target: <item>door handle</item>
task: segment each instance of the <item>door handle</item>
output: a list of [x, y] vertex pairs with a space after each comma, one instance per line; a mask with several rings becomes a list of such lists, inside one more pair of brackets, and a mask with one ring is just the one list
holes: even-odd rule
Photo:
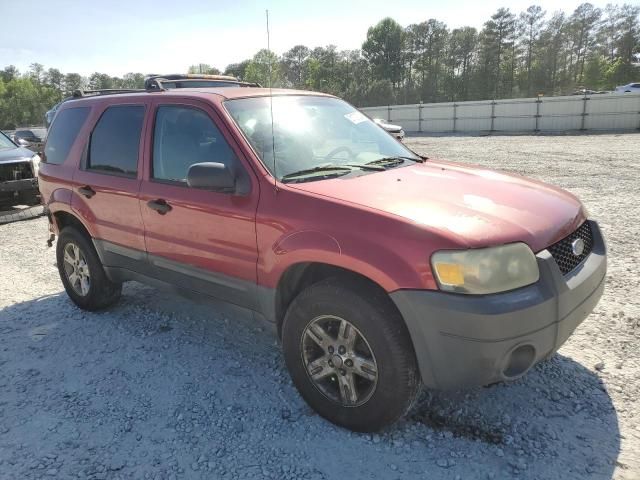
[[172, 207], [163, 199], [155, 199], [157, 200], [152, 200], [148, 202], [147, 203], [148, 207], [156, 211], [160, 214], [163, 215], [172, 210]]
[[93, 197], [96, 193], [90, 186], [86, 185], [78, 188], [78, 192], [87, 198], [89, 198]]

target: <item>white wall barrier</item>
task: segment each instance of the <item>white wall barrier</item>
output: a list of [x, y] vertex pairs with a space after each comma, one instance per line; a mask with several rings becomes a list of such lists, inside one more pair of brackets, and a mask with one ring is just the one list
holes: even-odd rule
[[616, 130], [624, 131], [640, 130], [640, 94], [626, 93], [628, 94], [604, 94], [577, 96], [545, 97], [497, 100], [367, 107], [360, 109], [372, 118], [383, 118], [391, 123], [400, 124], [408, 132], [444, 133], [455, 132], [542, 132]]

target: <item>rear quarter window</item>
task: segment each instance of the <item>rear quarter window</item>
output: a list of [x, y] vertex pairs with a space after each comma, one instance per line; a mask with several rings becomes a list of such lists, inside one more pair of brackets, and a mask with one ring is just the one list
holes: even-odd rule
[[44, 152], [44, 162], [51, 164], [62, 164], [66, 160], [71, 148], [77, 137], [80, 130], [87, 118], [90, 111], [90, 107], [77, 107], [63, 110], [59, 112], [48, 134], [47, 141]]

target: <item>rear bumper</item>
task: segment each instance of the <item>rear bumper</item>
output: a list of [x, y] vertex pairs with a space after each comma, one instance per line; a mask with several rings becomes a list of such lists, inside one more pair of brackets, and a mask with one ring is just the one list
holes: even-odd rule
[[592, 311], [603, 293], [606, 273], [606, 251], [604, 241], [596, 222], [591, 222], [594, 241], [592, 253], [573, 271], [563, 276], [549, 252], [545, 250], [536, 255], [540, 271], [540, 279], [536, 284], [506, 293], [478, 296], [464, 295], [422, 290], [400, 290], [390, 295], [404, 317], [412, 339], [423, 381], [428, 387], [443, 389], [465, 388], [518, 378], [536, 363], [556, 352], [577, 327]]

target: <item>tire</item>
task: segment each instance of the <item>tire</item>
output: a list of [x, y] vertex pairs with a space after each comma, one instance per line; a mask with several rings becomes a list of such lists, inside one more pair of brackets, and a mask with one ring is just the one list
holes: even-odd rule
[[[306, 401], [321, 416], [335, 424], [357, 432], [374, 432], [392, 424], [409, 411], [420, 389], [420, 382], [414, 350], [402, 317], [385, 293], [359, 281], [342, 282], [335, 277], [310, 286], [296, 297], [288, 309], [283, 323], [282, 338], [285, 361], [295, 386]], [[338, 339], [345, 321], [352, 326], [344, 326], [345, 336], [361, 336], [363, 340], [355, 340], [355, 352], [334, 356], [338, 348], [345, 348]], [[318, 325], [327, 336], [318, 344]], [[349, 358], [354, 358], [362, 367], [358, 373], [353, 361], [349, 364]], [[322, 378], [314, 382], [309, 372]], [[374, 384], [372, 372], [377, 372]], [[366, 363], [359, 359], [363, 356], [367, 358]], [[356, 395], [350, 395], [351, 390], [356, 391]], [[367, 347], [372, 355], [366, 355]], [[337, 369], [339, 363], [343, 368]]]
[[[56, 250], [57, 265], [62, 282], [68, 295], [75, 304], [82, 309], [92, 311], [103, 309], [116, 303], [120, 297], [122, 284], [111, 282], [107, 277], [100, 260], [90, 239], [76, 228], [69, 226], [62, 230], [57, 241]], [[82, 271], [73, 278], [68, 272], [69, 264], [65, 259], [66, 252], [71, 253], [70, 260], [78, 259], [77, 269], [71, 268], [72, 271]], [[74, 281], [80, 276], [84, 276], [88, 276], [88, 282]], [[78, 252], [72, 254], [76, 247]]]

